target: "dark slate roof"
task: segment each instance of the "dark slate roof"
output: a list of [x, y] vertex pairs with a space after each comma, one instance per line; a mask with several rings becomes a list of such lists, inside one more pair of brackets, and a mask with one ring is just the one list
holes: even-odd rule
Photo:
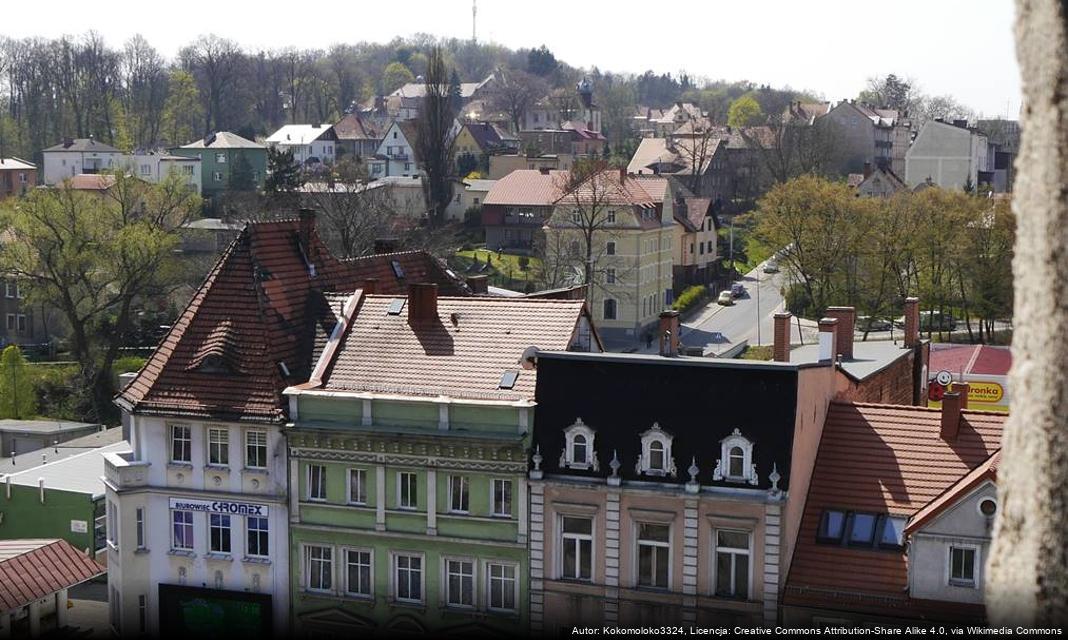
[[434, 282], [445, 295], [468, 295], [470, 290], [426, 252], [410, 252], [375, 255], [343, 262], [333, 257], [313, 229], [304, 241], [299, 219], [247, 224], [216, 264], [169, 332], [134, 380], [117, 397], [118, 404], [136, 413], [196, 418], [277, 422], [285, 420], [286, 402], [280, 393], [288, 386], [306, 381], [313, 366], [317, 346], [327, 339], [339, 314], [324, 294], [331, 292], [350, 292], [363, 286], [366, 279], [374, 278], [376, 291], [386, 294], [405, 294], [410, 283]]
[[[737, 429], [753, 443], [760, 489], [772, 488], [768, 478], [774, 463], [781, 477], [778, 487], [785, 490], [788, 485], [798, 387], [798, 364], [641, 355], [554, 353], [542, 353], [538, 356], [534, 442], [543, 457], [541, 468], [545, 473], [606, 478], [610, 473], [609, 464], [616, 450], [620, 463], [621, 478], [681, 485], [690, 478], [686, 471], [695, 457], [701, 485], [740, 486], [735, 483], [718, 483], [711, 480], [715, 463], [720, 456], [720, 441]], [[656, 423], [673, 437], [672, 450], [678, 472], [677, 477], [660, 479], [636, 475], [635, 468], [641, 450], [640, 435]], [[559, 461], [565, 443], [564, 430], [579, 418], [596, 432], [595, 443], [600, 472], [561, 469]]]
[[44, 149], [43, 152], [90, 152], [113, 153], [120, 153], [119, 149], [106, 144], [92, 138], [80, 138], [65, 141], [51, 147]]

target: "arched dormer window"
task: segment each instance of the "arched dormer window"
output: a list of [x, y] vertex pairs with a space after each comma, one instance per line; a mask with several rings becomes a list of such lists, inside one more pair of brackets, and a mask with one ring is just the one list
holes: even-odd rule
[[599, 463], [595, 447], [595, 432], [579, 418], [570, 426], [564, 430], [565, 440], [565, 446], [560, 458], [559, 467], [569, 469], [599, 471]]
[[652, 427], [641, 435], [642, 452], [636, 468], [638, 474], [653, 476], [675, 476], [677, 472], [675, 462], [671, 452], [673, 436], [662, 430], [658, 423], [654, 423]]
[[742, 483], [758, 485], [756, 466], [753, 462], [753, 443], [743, 436], [737, 427], [730, 435], [721, 441], [721, 457], [717, 461], [712, 480]]

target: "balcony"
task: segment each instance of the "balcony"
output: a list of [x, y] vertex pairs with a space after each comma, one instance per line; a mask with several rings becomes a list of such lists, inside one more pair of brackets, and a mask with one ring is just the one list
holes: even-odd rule
[[148, 486], [148, 462], [135, 460], [132, 452], [126, 453], [105, 453], [105, 480], [118, 490]]

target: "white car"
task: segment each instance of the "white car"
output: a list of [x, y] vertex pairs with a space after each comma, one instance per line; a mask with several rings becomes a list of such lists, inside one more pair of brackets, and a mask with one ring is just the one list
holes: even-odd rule
[[773, 274], [779, 272], [779, 266], [777, 261], [770, 259], [764, 263], [763, 272], [767, 274]]

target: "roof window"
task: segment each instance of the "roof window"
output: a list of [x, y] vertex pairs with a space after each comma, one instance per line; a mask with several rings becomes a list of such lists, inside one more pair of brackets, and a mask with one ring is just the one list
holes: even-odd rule
[[387, 310], [387, 315], [391, 315], [396, 316], [400, 314], [404, 307], [406, 302], [406, 298], [396, 298], [391, 301], [389, 306]]

